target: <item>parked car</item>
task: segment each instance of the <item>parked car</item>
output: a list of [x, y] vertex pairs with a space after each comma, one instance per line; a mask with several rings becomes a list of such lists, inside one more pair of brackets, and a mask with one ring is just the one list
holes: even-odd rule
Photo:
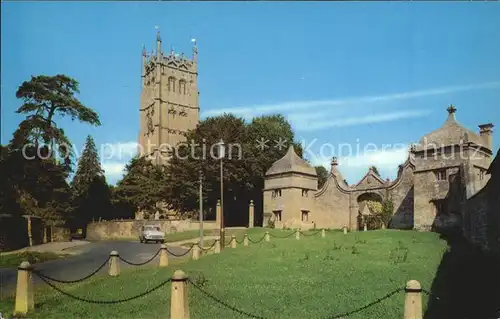
[[139, 239], [141, 243], [146, 243], [149, 241], [153, 241], [157, 243], [164, 243], [165, 241], [165, 234], [161, 229], [159, 225], [143, 225], [140, 230]]

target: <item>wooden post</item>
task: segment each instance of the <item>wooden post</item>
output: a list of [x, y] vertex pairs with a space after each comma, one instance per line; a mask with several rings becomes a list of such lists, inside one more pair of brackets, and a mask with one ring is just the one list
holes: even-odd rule
[[326, 233], [325, 229], [322, 229], [321, 234], [321, 235], [324, 239], [326, 237]]
[[254, 226], [254, 204], [253, 200], [251, 200], [249, 206], [249, 223], [248, 228], [253, 228]]
[[112, 251], [110, 254], [109, 266], [109, 270], [108, 272], [110, 276], [114, 277], [119, 276], [120, 272], [119, 261], [119, 255], [117, 251]]
[[268, 231], [266, 231], [265, 236], [265, 241], [269, 242], [270, 240], [270, 235]]
[[30, 263], [26, 261], [23, 261], [18, 268], [17, 283], [15, 299], [14, 314], [16, 316], [24, 316], [29, 312], [34, 310], [34, 293], [33, 286], [32, 271]]
[[300, 229], [297, 229], [295, 235], [296, 233], [296, 239], [299, 240], [300, 240]]
[[160, 250], [160, 254], [159, 267], [167, 267], [169, 262], [168, 257], [168, 253], [166, 245], [162, 244]]
[[219, 254], [221, 252], [220, 241], [221, 240], [217, 239], [215, 241], [214, 253], [217, 254]]
[[192, 252], [192, 259], [194, 260], [198, 260], [200, 256], [200, 249], [198, 245], [199, 244], [195, 242], [193, 245]]
[[176, 270], [172, 277], [171, 296], [170, 319], [190, 319], [188, 298], [187, 283], [188, 278], [182, 270]]
[[415, 280], [411, 280], [407, 282], [405, 289], [406, 294], [405, 299], [404, 315], [404, 319], [423, 319], [422, 312], [422, 303], [421, 290], [422, 292], [421, 286], [419, 282]]
[[235, 235], [232, 235], [231, 242], [231, 248], [236, 248], [237, 246], [236, 238]]
[[249, 246], [248, 234], [246, 232], [244, 235], [244, 246]]

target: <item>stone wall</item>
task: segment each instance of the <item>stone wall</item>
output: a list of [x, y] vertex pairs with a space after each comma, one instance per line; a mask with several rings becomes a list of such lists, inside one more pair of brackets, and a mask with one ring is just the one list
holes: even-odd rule
[[467, 178], [467, 173], [471, 168], [464, 167], [465, 191], [465, 203], [462, 207], [463, 229], [463, 233], [466, 239], [485, 250], [492, 250], [500, 253], [500, 150], [490, 167], [488, 173], [490, 177], [483, 188], [475, 192], [477, 184], [474, 179]]
[[[127, 239], [138, 239], [140, 227], [145, 224], [152, 224], [159, 225], [164, 233], [168, 234], [190, 230], [199, 230], [199, 222], [188, 220], [124, 220], [122, 221], [109, 221], [95, 222], [91, 223], [87, 226], [86, 239], [91, 240]], [[218, 226], [215, 221], [207, 221], [202, 224], [206, 230], [218, 229]]]

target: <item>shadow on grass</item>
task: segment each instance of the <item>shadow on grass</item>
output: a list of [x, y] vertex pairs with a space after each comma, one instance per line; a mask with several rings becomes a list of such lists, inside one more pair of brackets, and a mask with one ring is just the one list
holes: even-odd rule
[[467, 242], [461, 235], [453, 234], [441, 235], [448, 243], [449, 249], [444, 255], [434, 278], [430, 292], [439, 299], [430, 297], [424, 319], [493, 319], [500, 318], [500, 255], [484, 252]]

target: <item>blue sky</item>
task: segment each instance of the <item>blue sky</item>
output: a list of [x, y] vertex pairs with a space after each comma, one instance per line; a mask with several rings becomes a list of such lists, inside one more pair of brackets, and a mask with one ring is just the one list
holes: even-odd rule
[[[80, 100], [99, 113], [103, 126], [95, 128], [66, 120], [59, 121], [79, 151], [87, 134], [93, 135], [98, 145], [111, 144], [128, 152], [120, 157], [102, 159], [108, 181], [113, 183], [120, 178], [123, 165], [131, 156], [138, 137], [141, 59], [142, 44], [150, 51], [155, 45], [155, 25], [161, 29], [164, 51], [169, 51], [171, 46], [177, 51], [191, 55], [191, 39], [196, 37], [199, 50], [199, 86], [202, 117], [229, 110], [247, 118], [257, 115], [278, 112], [287, 116], [295, 130], [297, 140], [311, 144], [309, 158], [314, 164], [328, 165], [330, 156], [341, 156], [341, 170], [350, 183], [358, 182], [370, 164], [376, 164], [384, 177], [395, 177], [397, 166], [407, 158], [403, 147], [442, 125], [447, 115], [445, 109], [452, 102], [457, 108], [457, 119], [465, 126], [477, 132], [477, 125], [490, 122], [500, 125], [500, 114], [495, 110], [500, 100], [500, 42], [497, 34], [500, 29], [500, 6], [495, 3], [378, 2], [374, 3], [307, 2], [295, 3], [269, 2], [254, 3], [146, 2], [2, 2], [1, 91], [2, 115], [1, 142], [6, 144], [22, 117], [13, 113], [22, 103], [14, 97], [17, 87], [32, 75], [66, 74], [80, 81]], [[361, 151], [348, 154], [338, 151], [340, 144], [360, 145]], [[379, 148], [390, 145], [384, 152], [362, 152], [368, 143]], [[494, 136], [495, 151], [499, 149], [500, 139]]]

